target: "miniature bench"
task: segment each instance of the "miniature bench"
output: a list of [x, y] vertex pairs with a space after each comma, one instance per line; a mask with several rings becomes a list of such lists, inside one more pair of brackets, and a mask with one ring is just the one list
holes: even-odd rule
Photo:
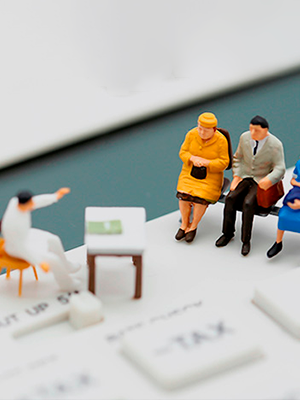
[[[256, 215], [264, 217], [271, 215], [278, 216], [279, 212], [281, 207], [279, 207], [275, 205], [274, 205], [269, 208], [270, 209], [265, 209], [261, 207], [260, 207], [258, 212], [254, 214]], [[228, 192], [228, 190], [230, 186], [230, 182], [228, 178], [224, 178], [223, 184], [220, 197], [218, 201], [219, 202], [225, 204], [225, 199]]]

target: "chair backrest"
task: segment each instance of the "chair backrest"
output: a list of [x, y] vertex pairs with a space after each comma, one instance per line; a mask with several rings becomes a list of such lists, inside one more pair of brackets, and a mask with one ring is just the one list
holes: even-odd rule
[[220, 128], [218, 126], [217, 130], [224, 135], [227, 140], [228, 144], [228, 149], [229, 161], [228, 168], [227, 166], [226, 170], [230, 170], [232, 167], [232, 163], [233, 157], [231, 141], [229, 132], [226, 129]]

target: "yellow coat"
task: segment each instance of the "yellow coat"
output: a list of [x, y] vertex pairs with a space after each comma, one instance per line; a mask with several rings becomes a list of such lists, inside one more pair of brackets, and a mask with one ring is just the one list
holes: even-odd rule
[[[217, 131], [210, 141], [204, 142], [200, 137], [197, 128], [192, 128], [187, 134], [180, 150], [179, 155], [183, 162], [183, 166], [178, 180], [177, 191], [185, 193], [205, 199], [211, 202], [215, 202], [219, 199], [223, 182], [223, 172], [229, 164], [228, 143], [224, 135]], [[189, 160], [192, 155], [202, 157], [206, 159], [211, 160], [207, 168], [207, 175], [205, 179], [200, 180], [193, 177], [190, 174], [193, 165]]]

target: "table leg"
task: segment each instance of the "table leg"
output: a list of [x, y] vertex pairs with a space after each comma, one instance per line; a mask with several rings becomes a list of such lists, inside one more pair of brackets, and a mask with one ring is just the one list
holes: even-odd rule
[[95, 256], [93, 255], [89, 255], [88, 254], [87, 259], [89, 270], [89, 284], [88, 288], [94, 295], [95, 293]]
[[136, 274], [135, 291], [134, 298], [137, 299], [141, 298], [142, 294], [142, 256], [133, 256], [133, 263], [136, 267]]

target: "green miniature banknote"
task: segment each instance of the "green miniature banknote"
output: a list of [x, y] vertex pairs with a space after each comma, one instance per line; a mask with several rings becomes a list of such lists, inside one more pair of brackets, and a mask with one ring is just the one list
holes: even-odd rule
[[86, 228], [86, 232], [89, 234], [121, 234], [122, 232], [122, 225], [121, 220], [110, 220], [108, 221], [87, 221]]

